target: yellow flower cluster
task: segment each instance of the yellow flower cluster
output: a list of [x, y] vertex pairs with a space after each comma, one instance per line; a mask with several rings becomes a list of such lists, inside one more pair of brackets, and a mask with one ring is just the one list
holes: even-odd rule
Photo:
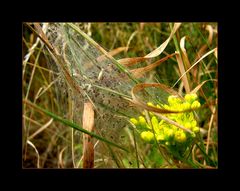
[[[141, 134], [141, 138], [145, 141], [150, 143], [154, 143], [156, 139], [160, 143], [167, 145], [165, 146], [178, 145], [185, 145], [191, 142], [192, 138], [196, 136], [196, 133], [199, 133], [199, 127], [197, 127], [197, 121], [195, 120], [193, 112], [173, 113], [169, 114], [165, 114], [165, 116], [188, 129], [194, 133], [189, 133], [163, 120], [159, 121], [159, 118], [150, 112], [150, 119], [148, 122], [146, 116], [140, 116], [136, 119], [137, 118], [131, 118], [130, 121], [137, 127]], [[190, 109], [198, 109], [201, 105], [199, 101], [197, 101], [198, 97], [196, 94], [186, 94], [183, 100], [178, 97], [174, 96], [168, 96], [168, 104], [162, 104], [161, 106], [152, 104], [154, 103], [149, 102], [148, 105], [159, 108], [163, 108], [174, 111], [182, 111]], [[155, 138], [153, 137], [155, 132]]]

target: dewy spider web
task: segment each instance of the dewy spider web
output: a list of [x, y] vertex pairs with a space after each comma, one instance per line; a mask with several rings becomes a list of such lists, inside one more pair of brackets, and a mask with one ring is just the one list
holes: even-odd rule
[[[115, 142], [129, 146], [126, 140], [122, 140], [120, 134], [123, 128], [129, 124], [129, 117], [137, 116], [138, 110], [127, 100], [122, 97], [131, 97], [131, 90], [136, 83], [128, 77], [128, 75], [122, 71], [108, 58], [100, 51], [74, 30], [67, 25], [62, 23], [51, 23], [48, 27], [47, 36], [50, 42], [54, 47], [58, 53], [58, 54], [62, 56], [67, 69], [73, 80], [75, 80], [84, 92], [84, 94], [80, 95], [72, 92], [71, 90], [72, 98], [75, 103], [74, 119], [81, 123], [83, 103], [90, 100], [93, 104], [96, 110], [95, 121], [95, 129], [102, 134], [101, 135], [111, 139]], [[152, 98], [162, 99], [163, 97], [167, 97], [166, 92], [157, 89], [157, 91], [153, 89], [147, 92], [152, 96], [146, 96], [143, 92], [142, 96], [145, 102], [152, 101]], [[65, 88], [59, 87], [59, 91], [66, 92]], [[60, 67], [57, 71], [61, 71]]]

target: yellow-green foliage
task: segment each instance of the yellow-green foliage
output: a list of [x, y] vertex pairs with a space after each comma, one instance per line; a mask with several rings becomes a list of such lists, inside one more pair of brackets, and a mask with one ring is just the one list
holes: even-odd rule
[[[197, 122], [195, 119], [193, 112], [189, 112], [165, 114], [165, 116], [188, 129], [194, 133], [187, 132], [182, 129], [163, 120], [160, 120], [157, 116], [150, 112], [150, 120], [148, 123], [146, 116], [139, 116], [138, 119], [132, 117], [130, 120], [137, 128], [140, 132], [141, 138], [145, 141], [149, 143], [159, 142], [160, 143], [170, 147], [173, 146], [182, 147], [186, 147], [190, 145], [193, 139], [200, 130], [197, 126]], [[161, 107], [169, 110], [176, 111], [182, 111], [190, 109], [198, 109], [201, 105], [199, 101], [197, 101], [198, 97], [196, 94], [186, 94], [183, 100], [175, 96], [168, 96], [168, 105], [164, 104], [160, 106], [154, 104], [150, 102], [147, 104], [150, 106], [157, 107]], [[155, 132], [155, 138], [153, 137]]]

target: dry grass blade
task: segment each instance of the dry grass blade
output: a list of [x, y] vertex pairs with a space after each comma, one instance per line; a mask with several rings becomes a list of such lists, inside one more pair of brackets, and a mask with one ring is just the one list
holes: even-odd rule
[[[210, 139], [211, 133], [212, 125], [215, 113], [216, 113], [216, 107], [214, 107], [213, 112], [210, 119], [208, 131], [207, 141], [206, 150], [206, 154], [210, 153], [209, 152], [209, 147], [210, 141], [211, 137]], [[204, 165], [206, 165], [206, 160], [204, 160]]]
[[139, 31], [136, 31], [132, 33], [127, 43], [127, 46], [125, 52], [127, 52], [129, 48], [130, 43], [133, 38], [138, 32]]
[[196, 65], [202, 60], [209, 55], [214, 52], [217, 48], [214, 48], [214, 49], [210, 51], [205, 54], [196, 62], [185, 72], [181, 75], [181, 76], [175, 83], [172, 87], [173, 87], [184, 77], [187, 72], [188, 72]]
[[44, 43], [51, 51], [54, 51], [54, 49], [50, 42], [49, 43], [48, 39], [39, 23], [34, 23], [34, 28], [35, 26], [36, 32], [33, 28], [34, 31], [38, 36]]
[[179, 53], [177, 51], [176, 54], [177, 52], [176, 57], [178, 63], [179, 71], [180, 69], [180, 74], [181, 74], [184, 87], [187, 93], [190, 93], [190, 88], [187, 77], [185, 74], [186, 74], [183, 62], [181, 57]]
[[214, 52], [215, 57], [218, 58], [218, 49], [216, 48]]
[[41, 91], [38, 92], [35, 98], [35, 100], [36, 100], [48, 90], [53, 84], [57, 82], [57, 80], [60, 80], [57, 78], [49, 84], [48, 85], [48, 86], [43, 88], [41, 87], [42, 88]]
[[37, 168], [40, 168], [40, 158], [39, 153], [37, 149], [33, 143], [28, 140], [27, 139], [27, 144], [29, 144], [35, 151], [37, 155]]
[[208, 40], [209, 45], [213, 44], [212, 43], [213, 35], [213, 29], [211, 25], [207, 25], [206, 28], [206, 29], [209, 33]]
[[196, 87], [194, 87], [196, 88], [189, 93], [196, 93], [206, 82], [211, 81], [216, 81], [217, 83], [217, 80], [215, 79], [208, 79], [210, 80], [206, 80], [204, 81]]
[[138, 25], [141, 25], [139, 26], [141, 31], [142, 30], [143, 30], [146, 23], [142, 22]]
[[185, 47], [185, 41], [186, 37], [185, 35], [182, 39], [181, 37], [180, 44], [180, 48], [182, 52], [183, 60], [186, 65], [184, 65], [188, 68], [192, 67], [191, 66], [190, 61], [189, 61], [187, 53]]
[[[24, 56], [23, 67], [24, 65], [23, 69], [23, 73], [22, 77], [24, 77], [26, 66], [27, 62], [29, 65], [28, 61], [33, 54], [35, 50], [35, 49], [38, 45], [40, 41], [40, 40], [39, 36], [36, 40], [36, 41], [31, 47], [30, 49], [29, 47], [28, 53]], [[45, 31], [47, 26], [47, 24], [44, 24], [43, 27], [43, 31]]]
[[149, 65], [145, 67], [135, 69], [131, 70], [131, 71], [136, 78], [141, 77], [143, 74], [144, 73], [148, 72], [155, 68], [168, 59], [172, 57], [178, 53], [174, 53], [172, 54], [167, 56], [157, 61], [156, 62]]
[[181, 23], [175, 23], [172, 31], [171, 32], [171, 33], [168, 39], [157, 48], [145, 56], [145, 58], [152, 58], [160, 55], [164, 50], [172, 38], [175, 33], [179, 27], [180, 27]]
[[50, 120], [35, 132], [30, 136], [29, 135], [29, 140], [32, 139], [37, 135], [47, 128], [50, 124], [51, 126], [52, 121], [53, 123], [53, 118], [50, 119]]
[[125, 65], [126, 66], [130, 66], [140, 62], [142, 62], [151, 58], [139, 57], [134, 57], [132, 58], [126, 58], [120, 59], [117, 61], [121, 64]]
[[[28, 52], [24, 57], [23, 63], [24, 65], [27, 64], [28, 61], [31, 56], [34, 52], [35, 49], [40, 41], [40, 40], [38, 37], [36, 41], [31, 47], [31, 48], [28, 49]], [[25, 71], [24, 69], [23, 71]]]
[[59, 166], [62, 168], [64, 168], [65, 164], [64, 166], [64, 160], [62, 159], [63, 157], [63, 153], [67, 147], [68, 146], [65, 147], [60, 151], [59, 156]]
[[[92, 137], [86, 134], [83, 134], [83, 168], [93, 168], [94, 166], [94, 149], [92, 141]], [[88, 102], [84, 104], [83, 119], [83, 128], [91, 132], [93, 131], [94, 123], [94, 112], [92, 104], [89, 102]]]
[[[207, 25], [205, 29], [209, 32], [208, 41], [208, 42], [209, 47], [212, 43], [213, 35], [213, 29], [211, 25]], [[205, 44], [204, 44], [197, 53], [197, 55], [194, 62], [202, 56], [206, 51], [208, 46]]]
[[37, 121], [33, 120], [33, 119], [28, 117], [24, 115], [23, 114], [23, 118], [30, 121], [32, 123], [38, 126], [42, 126], [42, 124]]
[[[208, 44], [209, 45], [205, 44], [201, 47], [197, 53], [197, 55], [194, 61], [195, 62], [205, 53], [208, 47], [208, 45], [210, 46], [212, 44], [213, 34], [214, 31], [211, 25], [207, 25], [205, 29], [209, 32], [208, 40]], [[197, 73], [197, 67], [194, 67], [192, 71], [192, 73], [194, 77], [194, 79], [196, 79]]]

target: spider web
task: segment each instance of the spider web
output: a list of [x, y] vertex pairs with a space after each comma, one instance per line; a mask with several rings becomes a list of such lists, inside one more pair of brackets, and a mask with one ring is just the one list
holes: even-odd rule
[[[76, 81], [79, 86], [85, 93], [81, 95], [77, 94], [71, 91], [72, 98], [75, 104], [74, 118], [81, 124], [82, 110], [84, 102], [91, 101], [95, 107], [96, 112], [95, 119], [95, 127], [101, 134], [103, 136], [110, 138], [115, 142], [121, 142], [120, 135], [121, 130], [128, 124], [129, 117], [136, 115], [137, 111], [122, 95], [130, 97], [130, 91], [134, 84], [134, 82], [130, 80], [126, 74], [124, 73], [105, 56], [85, 39], [71, 28], [61, 23], [51, 23], [48, 27], [47, 35], [50, 42], [55, 48], [59, 55], [63, 57], [67, 69], [70, 74], [72, 79]], [[58, 86], [60, 92], [66, 94], [66, 86], [60, 85], [62, 86]], [[56, 70], [61, 71], [61, 67]], [[64, 77], [62, 77], [60, 81], [63, 81]], [[58, 84], [64, 83], [62, 82]]]
[[[91, 44], [81, 35], [64, 23], [49, 23], [47, 30], [47, 35], [50, 42], [54, 47], [59, 55], [61, 55], [68, 71], [72, 78], [84, 92], [83, 94], [78, 94], [72, 90], [69, 90], [64, 80], [64, 76], [62, 75], [57, 86], [59, 90], [60, 97], [68, 95], [73, 100], [75, 105], [74, 110], [74, 120], [79, 123], [82, 124], [83, 105], [90, 100], [93, 104], [95, 109], [95, 129], [103, 136], [111, 140], [128, 148], [130, 144], [128, 140], [124, 140], [121, 135], [123, 132], [124, 127], [129, 125], [128, 119], [131, 117], [139, 116], [139, 109], [135, 107], [127, 100], [122, 97], [131, 97], [131, 90], [136, 83], [129, 78], [127, 74], [120, 70], [110, 59], [103, 55], [103, 53]], [[141, 93], [141, 97], [145, 99], [145, 103], [154, 99], [161, 100], [167, 98], [168, 94], [165, 92], [154, 88], [148, 91], [148, 97], [145, 93]], [[58, 65], [50, 66], [55, 68], [58, 72], [62, 70]], [[68, 107], [65, 105], [63, 109], [67, 113]], [[80, 24], [74, 24], [80, 28], [81, 28]]]

